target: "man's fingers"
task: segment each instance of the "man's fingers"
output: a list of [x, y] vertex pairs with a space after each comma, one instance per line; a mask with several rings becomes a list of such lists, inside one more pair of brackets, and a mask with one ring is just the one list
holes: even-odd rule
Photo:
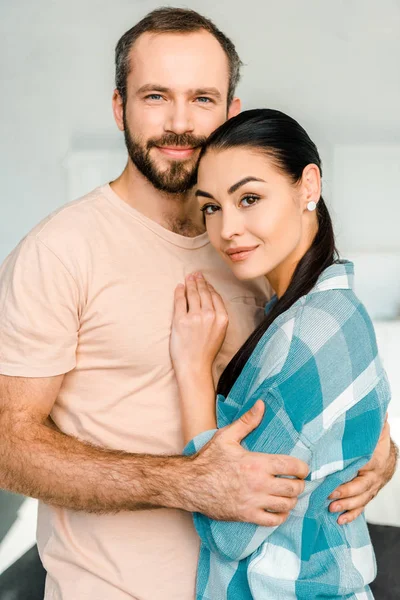
[[221, 430], [223, 437], [227, 440], [240, 443], [243, 439], [245, 437], [259, 425], [262, 419], [264, 412], [264, 403], [259, 399], [248, 412], [245, 413], [238, 419]]
[[363, 509], [356, 509], [345, 513], [339, 517], [337, 521], [339, 525], [344, 525], [353, 521], [357, 518], [363, 513]]
[[289, 498], [293, 498], [297, 499], [304, 491], [305, 487], [305, 482], [301, 479], [292, 479], [280, 478], [276, 477], [274, 483], [274, 488], [271, 492], [271, 495]]
[[351, 481], [340, 486], [330, 495], [329, 499], [334, 500], [352, 497], [361, 495], [369, 491], [373, 485], [375, 478], [372, 474], [368, 473], [363, 473]]
[[330, 504], [329, 509], [330, 512], [341, 512], [359, 509], [363, 510], [368, 503], [370, 502], [374, 495], [370, 491], [363, 494], [333, 502]]
[[297, 502], [297, 498], [287, 498], [269, 495], [267, 501], [268, 510], [277, 513], [287, 513], [291, 511], [296, 506]]
[[304, 462], [294, 457], [283, 455], [269, 455], [270, 459], [270, 463], [271, 473], [275, 475], [283, 475], [296, 477], [300, 479], [304, 479], [308, 474], [309, 470], [308, 465]]
[[270, 512], [263, 510], [259, 510], [255, 515], [251, 517], [251, 522], [252, 522], [260, 526], [269, 527], [275, 527], [280, 525], [285, 522], [288, 517], [288, 513], [278, 513]]

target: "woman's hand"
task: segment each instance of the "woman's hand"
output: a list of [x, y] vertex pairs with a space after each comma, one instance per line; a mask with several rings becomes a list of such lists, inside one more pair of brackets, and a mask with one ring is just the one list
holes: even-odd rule
[[176, 375], [190, 376], [205, 373], [210, 373], [213, 362], [224, 340], [228, 323], [228, 316], [222, 298], [206, 280], [200, 272], [187, 276], [185, 285], [181, 284], [175, 289], [174, 311], [170, 344], [170, 352]]

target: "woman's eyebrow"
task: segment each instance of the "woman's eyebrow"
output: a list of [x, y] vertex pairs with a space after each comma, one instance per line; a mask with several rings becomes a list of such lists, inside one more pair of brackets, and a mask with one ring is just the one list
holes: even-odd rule
[[260, 178], [259, 178], [252, 176], [247, 176], [231, 186], [228, 190], [228, 194], [233, 194], [238, 189], [242, 186], [251, 181], [263, 182], [266, 183], [266, 181]]
[[196, 189], [195, 196], [198, 197], [203, 197], [211, 199], [215, 199], [211, 194], [205, 191], [198, 189], [197, 191]]
[[[260, 178], [259, 178], [252, 176], [247, 176], [231, 186], [228, 190], [228, 194], [233, 194], [238, 189], [242, 186], [249, 182], [254, 181], [266, 183], [266, 181]], [[215, 199], [211, 194], [205, 191], [198, 189], [195, 193], [196, 198], [197, 197], [205, 197], [211, 199]]]

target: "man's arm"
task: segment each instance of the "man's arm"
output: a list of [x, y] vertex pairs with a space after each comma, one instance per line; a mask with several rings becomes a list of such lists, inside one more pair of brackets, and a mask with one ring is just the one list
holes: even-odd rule
[[[90, 512], [102, 513], [163, 507], [202, 512], [215, 519], [246, 520], [261, 524], [283, 522], [304, 487], [303, 481], [278, 478], [277, 473], [305, 477], [308, 468], [293, 457], [266, 456], [248, 452], [241, 447], [240, 441], [260, 424], [263, 410], [250, 412], [228, 428], [220, 431], [204, 450], [193, 457], [144, 455], [100, 448], [62, 433], [48, 426], [46, 422], [63, 381], [63, 375], [44, 378], [31, 378], [0, 376], [0, 487], [19, 493], [38, 498], [49, 504]], [[278, 510], [280, 514], [266, 513], [268, 508]]]
[[342, 525], [354, 521], [364, 510], [366, 506], [391, 479], [396, 469], [399, 452], [397, 446], [390, 437], [390, 428], [388, 423], [386, 422], [381, 434], [379, 442], [371, 459], [359, 472], [357, 477], [353, 480], [339, 487], [331, 494], [330, 499], [334, 500], [330, 506], [330, 512], [342, 512], [337, 522]]

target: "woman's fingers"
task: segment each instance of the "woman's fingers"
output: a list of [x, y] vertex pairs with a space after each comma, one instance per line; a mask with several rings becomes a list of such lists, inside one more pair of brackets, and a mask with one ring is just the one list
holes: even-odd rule
[[217, 323], [219, 327], [225, 330], [228, 323], [228, 315], [222, 298], [215, 290], [212, 285], [207, 282], [202, 273], [198, 272], [187, 276], [186, 281], [186, 293], [188, 308], [188, 312], [195, 314], [201, 314], [205, 317], [209, 316], [212, 321]]
[[215, 290], [211, 284], [208, 284], [208, 285], [212, 299], [213, 304], [217, 314], [226, 316], [227, 319], [227, 313], [225, 305], [223, 300], [219, 293]]
[[202, 273], [196, 273], [195, 278], [196, 284], [200, 299], [201, 309], [203, 310], [210, 311], [214, 312], [214, 307], [211, 292], [207, 283]]
[[193, 274], [191, 274], [186, 277], [186, 295], [188, 308], [188, 312], [193, 313], [199, 313], [201, 308], [200, 298], [195, 278]]
[[178, 318], [186, 314], [187, 312], [187, 302], [186, 298], [185, 287], [183, 284], [179, 284], [175, 289], [174, 298], [174, 316]]

